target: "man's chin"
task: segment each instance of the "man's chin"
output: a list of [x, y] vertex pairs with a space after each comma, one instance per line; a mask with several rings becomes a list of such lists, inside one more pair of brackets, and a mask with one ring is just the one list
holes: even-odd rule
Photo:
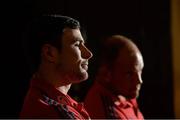
[[80, 82], [84, 81], [88, 79], [88, 73], [87, 72], [84, 72], [80, 73], [77, 77], [77, 81], [76, 79], [77, 83]]
[[82, 81], [84, 81], [88, 79], [88, 73], [87, 72], [83, 72], [82, 75]]

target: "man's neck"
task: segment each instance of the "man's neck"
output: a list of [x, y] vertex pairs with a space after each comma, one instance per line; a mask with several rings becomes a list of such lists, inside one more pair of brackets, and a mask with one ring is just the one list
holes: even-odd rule
[[35, 74], [36, 78], [44, 80], [48, 83], [55, 87], [55, 88], [64, 94], [67, 95], [68, 92], [71, 86], [72, 85], [66, 82], [69, 81], [65, 79], [67, 79], [67, 77], [63, 77], [59, 75], [55, 74], [56, 73], [52, 71], [51, 73], [51, 70], [47, 71], [45, 70], [47, 69], [42, 69], [40, 68]]
[[63, 94], [67, 95], [68, 92], [71, 86], [71, 84], [69, 84], [69, 85], [57, 87], [56, 89], [63, 93]]

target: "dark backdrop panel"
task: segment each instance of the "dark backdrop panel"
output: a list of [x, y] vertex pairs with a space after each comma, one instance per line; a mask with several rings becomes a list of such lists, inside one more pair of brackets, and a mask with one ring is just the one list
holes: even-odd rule
[[26, 23], [32, 17], [42, 13], [56, 13], [64, 15], [68, 15], [77, 19], [80, 20], [81, 24], [87, 29], [88, 45], [94, 54], [94, 56], [90, 62], [90, 68], [89, 70], [90, 76], [88, 80], [78, 85], [74, 85], [69, 93], [75, 98], [82, 102], [87, 91], [93, 82], [94, 74], [96, 70], [96, 61], [98, 58], [98, 52], [99, 40], [102, 36], [106, 36], [110, 34], [122, 34], [134, 40], [134, 41], [139, 47], [143, 53], [145, 65], [143, 75], [144, 84], [143, 84], [139, 100], [139, 105], [146, 118], [174, 118], [173, 105], [172, 81], [171, 58], [171, 49], [170, 28], [170, 9], [169, 0], [114, 0], [108, 1], [76, 0], [48, 0], [19, 0], [17, 1], [3, 3], [4, 9], [3, 7], [2, 27], [3, 32], [2, 39], [2, 65], [1, 70], [3, 70], [2, 76], [1, 91], [2, 92], [1, 97], [2, 104], [0, 110], [1, 111], [0, 116], [2, 118], [17, 118], [17, 117], [22, 106], [23, 100], [27, 90], [30, 76], [21, 46], [21, 34]]

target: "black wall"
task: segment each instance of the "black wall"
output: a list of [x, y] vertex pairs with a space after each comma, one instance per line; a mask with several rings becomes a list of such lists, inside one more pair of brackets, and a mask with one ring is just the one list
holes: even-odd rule
[[75, 97], [79, 96], [78, 98], [81, 102], [92, 83], [93, 74], [96, 69], [96, 63], [98, 50], [99, 40], [100, 37], [110, 34], [122, 34], [134, 40], [134, 41], [139, 47], [143, 53], [145, 65], [143, 75], [144, 84], [141, 90], [140, 98], [138, 99], [141, 110], [144, 114], [145, 118], [174, 118], [173, 103], [173, 96], [172, 85], [173, 81], [172, 76], [171, 54], [170, 17], [170, 0], [114, 0], [108, 1], [76, 0], [48, 0], [17, 0], [15, 1], [7, 1], [1, 5], [4, 6], [2, 11], [1, 24], [2, 33], [1, 40], [1, 67], [2, 74], [1, 81], [1, 97], [0, 118], [17, 118], [23, 102], [23, 99], [27, 91], [29, 80], [29, 73], [23, 52], [21, 46], [21, 33], [26, 22], [32, 17], [42, 13], [57, 13], [70, 16], [78, 19], [87, 30], [88, 44], [94, 54], [94, 58], [92, 59], [90, 64], [91, 66], [89, 70], [90, 76], [88, 80], [78, 85], [73, 86], [70, 92], [71, 95]]

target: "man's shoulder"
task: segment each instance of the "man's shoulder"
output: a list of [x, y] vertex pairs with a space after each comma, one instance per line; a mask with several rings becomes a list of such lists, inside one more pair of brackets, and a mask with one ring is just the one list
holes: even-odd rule
[[54, 109], [53, 106], [51, 106], [47, 103], [43, 97], [43, 94], [36, 90], [30, 88], [30, 89], [27, 94], [25, 98], [24, 102], [20, 115], [21, 118], [48, 118], [49, 116], [53, 116], [57, 115], [57, 113]]

